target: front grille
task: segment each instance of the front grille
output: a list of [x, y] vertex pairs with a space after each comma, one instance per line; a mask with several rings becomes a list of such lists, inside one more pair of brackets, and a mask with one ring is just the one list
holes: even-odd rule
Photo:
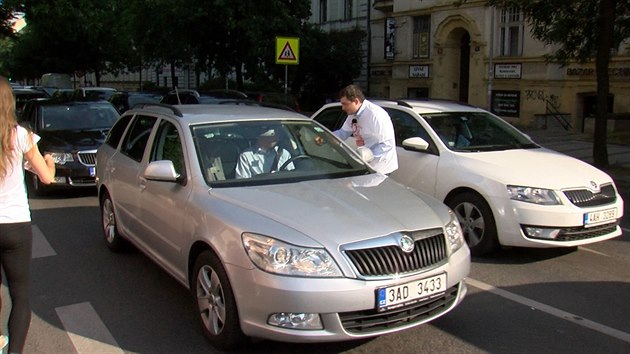
[[613, 203], [616, 201], [616, 193], [614, 188], [612, 184], [605, 184], [607, 185], [602, 185], [599, 193], [594, 193], [588, 189], [572, 190], [564, 192], [565, 196], [575, 205], [579, 207], [589, 207], [603, 205]]
[[349, 250], [345, 252], [361, 276], [386, 276], [414, 272], [425, 269], [440, 263], [447, 258], [447, 249], [444, 234], [440, 234], [416, 240], [414, 250], [410, 253], [406, 253], [398, 246], [391, 245], [380, 247]]
[[357, 334], [368, 334], [376, 332], [382, 332], [420, 322], [424, 322], [441, 314], [449, 310], [454, 304], [457, 298], [458, 290], [458, 285], [447, 290], [445, 294], [437, 298], [430, 299], [410, 307], [379, 313], [375, 309], [352, 312], [339, 313], [340, 320], [345, 330], [350, 333]]
[[96, 162], [96, 150], [91, 150], [93, 151], [81, 151], [77, 153], [78, 158], [80, 163], [87, 166], [95, 166]]
[[[615, 232], [617, 227], [619, 224], [619, 220], [612, 223], [585, 228], [586, 227], [581, 227], [561, 228], [559, 233], [555, 239], [552, 240], [556, 241], [561, 241], [561, 242], [582, 240], [587, 239], [603, 236]], [[534, 239], [551, 240], [547, 238], [539, 238], [529, 237]], [[528, 226], [523, 225], [523, 231]], [[527, 235], [525, 231], [523, 232]]]

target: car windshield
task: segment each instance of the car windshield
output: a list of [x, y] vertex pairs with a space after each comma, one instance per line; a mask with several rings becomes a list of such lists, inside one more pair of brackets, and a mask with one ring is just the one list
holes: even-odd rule
[[483, 112], [439, 112], [441, 113], [423, 114], [423, 116], [432, 128], [448, 148], [455, 151], [493, 151], [510, 149], [533, 148], [539, 147], [535, 143], [508, 123], [491, 114]]
[[41, 113], [41, 131], [48, 131], [77, 130], [92, 130], [109, 129], [118, 118], [120, 116], [111, 104], [100, 104], [96, 103], [90, 104], [75, 104], [69, 103], [64, 105], [44, 106]]
[[206, 182], [212, 187], [223, 187], [297, 182], [305, 180], [346, 177], [375, 173], [343, 143], [316, 123], [311, 121], [280, 120], [266, 121], [254, 121], [196, 125], [191, 128], [197, 154]]

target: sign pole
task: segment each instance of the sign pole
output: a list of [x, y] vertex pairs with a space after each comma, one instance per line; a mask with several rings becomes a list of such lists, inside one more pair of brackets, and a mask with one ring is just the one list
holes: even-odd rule
[[285, 76], [284, 87], [284, 91], [285, 95], [287, 94], [288, 86], [288, 65], [285, 65]]

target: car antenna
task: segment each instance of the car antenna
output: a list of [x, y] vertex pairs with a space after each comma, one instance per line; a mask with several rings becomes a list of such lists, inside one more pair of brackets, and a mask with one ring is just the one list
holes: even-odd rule
[[181, 101], [179, 95], [177, 86], [173, 87], [175, 88], [175, 92], [177, 99], [179, 105], [181, 105]]

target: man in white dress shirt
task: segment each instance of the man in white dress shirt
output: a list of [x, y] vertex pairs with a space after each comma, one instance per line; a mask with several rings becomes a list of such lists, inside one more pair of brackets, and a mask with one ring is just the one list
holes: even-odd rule
[[[278, 171], [283, 164], [291, 158], [290, 153], [286, 150], [277, 146], [278, 135], [275, 129], [268, 129], [259, 135], [257, 141], [257, 145], [243, 151], [240, 155], [236, 168], [236, 179], [250, 178], [256, 175], [264, 173], [273, 173]], [[295, 169], [292, 162], [285, 167], [286, 170], [290, 170]]]

